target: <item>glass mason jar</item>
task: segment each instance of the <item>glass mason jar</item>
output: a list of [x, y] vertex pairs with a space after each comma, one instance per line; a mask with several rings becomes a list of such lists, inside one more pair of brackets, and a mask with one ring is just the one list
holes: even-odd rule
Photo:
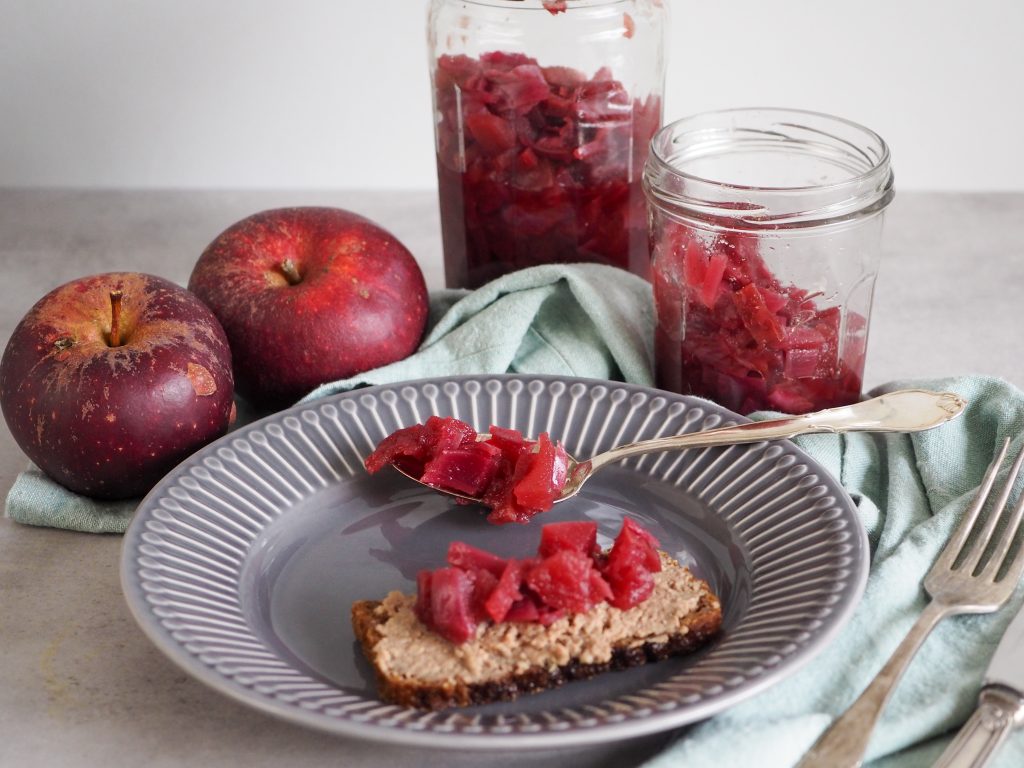
[[642, 173], [650, 140], [661, 124], [664, 71], [664, 28], [667, 13], [662, 0], [431, 0], [428, 27], [440, 205], [447, 286], [473, 288], [510, 271], [539, 264], [598, 261], [649, 276], [650, 257]]
[[644, 176], [644, 187], [651, 207], [652, 273], [657, 314], [655, 346], [658, 387], [676, 392], [704, 396], [742, 414], [761, 409], [798, 413], [854, 402], [861, 391], [873, 290], [879, 263], [883, 215], [894, 194], [889, 148], [876, 133], [849, 121], [817, 113], [777, 109], [739, 109], [696, 115], [666, 126], [654, 137]]

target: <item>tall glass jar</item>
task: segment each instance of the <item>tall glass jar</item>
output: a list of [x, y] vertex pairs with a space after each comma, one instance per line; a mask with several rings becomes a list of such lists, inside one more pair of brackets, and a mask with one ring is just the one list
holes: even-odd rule
[[861, 391], [873, 290], [879, 263], [883, 211], [895, 195], [888, 147], [876, 133], [849, 121], [817, 113], [775, 109], [742, 109], [697, 115], [666, 126], [654, 137], [643, 180], [651, 207], [652, 273], [657, 313], [656, 346], [657, 384], [667, 390], [708, 397], [742, 414], [763, 408], [798, 413], [854, 402]]
[[435, 115], [437, 164], [447, 286], [476, 287], [507, 272], [533, 265], [584, 261], [611, 264], [649, 277], [650, 258], [642, 177], [649, 141], [661, 124], [664, 74], [664, 27], [667, 13], [662, 0], [432, 0], [429, 17], [429, 44]]

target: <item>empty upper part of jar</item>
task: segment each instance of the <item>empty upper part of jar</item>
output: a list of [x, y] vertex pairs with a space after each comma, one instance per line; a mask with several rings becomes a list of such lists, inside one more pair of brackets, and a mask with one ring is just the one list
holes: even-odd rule
[[664, 32], [667, 10], [661, 0], [432, 0], [428, 23], [428, 42], [432, 70], [440, 57], [464, 55], [473, 58], [496, 52], [525, 54], [542, 67], [572, 68], [586, 78], [611, 77], [622, 83], [630, 93], [639, 96], [662, 92], [664, 75]]
[[852, 121], [815, 112], [772, 108], [747, 108], [705, 113], [677, 121], [662, 128], [653, 138], [645, 175], [645, 186], [650, 199], [664, 212], [679, 218], [755, 229], [839, 225], [880, 212], [893, 198], [893, 178], [888, 147], [878, 134]]

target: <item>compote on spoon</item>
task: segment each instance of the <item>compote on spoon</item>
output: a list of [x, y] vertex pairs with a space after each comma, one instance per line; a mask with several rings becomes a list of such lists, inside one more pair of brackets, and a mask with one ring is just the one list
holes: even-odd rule
[[[603, 452], [583, 461], [579, 461], [569, 456], [565, 483], [552, 503], [557, 503], [575, 496], [590, 477], [605, 466], [629, 457], [658, 452], [775, 440], [816, 433], [875, 432], [916, 432], [934, 428], [958, 416], [966, 406], [966, 400], [955, 393], [908, 389], [896, 391], [850, 405], [799, 415], [758, 422], [752, 422], [626, 444]], [[398, 471], [415, 481], [432, 489], [467, 501], [480, 503], [483, 499], [458, 493], [426, 483], [396, 465]], [[483, 433], [477, 435], [477, 440], [489, 440], [491, 435]]]

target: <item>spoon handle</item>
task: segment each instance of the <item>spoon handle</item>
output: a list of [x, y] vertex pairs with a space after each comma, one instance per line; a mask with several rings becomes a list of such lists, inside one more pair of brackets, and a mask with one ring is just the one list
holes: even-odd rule
[[709, 447], [787, 438], [816, 433], [839, 433], [855, 431], [894, 432], [912, 432], [926, 430], [941, 425], [960, 414], [967, 402], [955, 393], [938, 393], [916, 388], [896, 391], [850, 405], [799, 415], [758, 422], [753, 422], [627, 444], [609, 450], [590, 459], [592, 469], [629, 457], [650, 453], [699, 447]]

